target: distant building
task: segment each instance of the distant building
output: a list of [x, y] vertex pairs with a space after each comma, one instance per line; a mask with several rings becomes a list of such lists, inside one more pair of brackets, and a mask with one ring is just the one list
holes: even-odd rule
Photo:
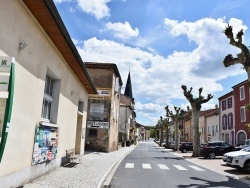
[[138, 137], [136, 129], [136, 120], [135, 122], [136, 115], [134, 106], [135, 104], [133, 96], [132, 87], [131, 81], [130, 72], [129, 72], [127, 80], [125, 89], [124, 94], [121, 94], [120, 102], [119, 125], [119, 142], [134, 141], [136, 140], [136, 137]]
[[120, 102], [120, 91], [122, 84], [122, 80], [116, 64], [110, 63], [98, 63], [86, 62], [85, 64], [90, 75], [97, 89], [98, 93], [97, 95], [89, 95], [88, 106], [87, 124], [86, 137], [86, 149], [109, 152], [117, 150], [118, 144], [118, 129]]
[[[219, 121], [219, 111], [218, 104], [215, 109], [209, 110], [209, 112], [205, 113], [205, 126], [207, 130], [207, 140], [210, 141], [219, 141], [220, 139]], [[204, 144], [204, 142], [201, 143]]]

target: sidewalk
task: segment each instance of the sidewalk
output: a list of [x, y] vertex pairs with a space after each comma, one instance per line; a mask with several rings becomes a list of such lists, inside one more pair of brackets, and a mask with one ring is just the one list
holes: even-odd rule
[[118, 161], [122, 159], [134, 149], [138, 145], [132, 145], [129, 147], [123, 147], [117, 151], [112, 152], [108, 153], [98, 152], [86, 152], [82, 157], [82, 164], [78, 164], [72, 167], [61, 167], [46, 174], [36, 179], [30, 183], [24, 185], [24, 188], [53, 188], [64, 187], [64, 188], [68, 187], [73, 188], [73, 187], [77, 188], [81, 187], [96, 188], [100, 188], [106, 177], [113, 167]]

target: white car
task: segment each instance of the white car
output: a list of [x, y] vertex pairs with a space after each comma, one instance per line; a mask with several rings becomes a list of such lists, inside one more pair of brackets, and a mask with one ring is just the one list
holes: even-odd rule
[[239, 168], [245, 169], [248, 172], [250, 172], [250, 146], [245, 148], [244, 148], [238, 151], [230, 152], [224, 154], [223, 157], [223, 161], [227, 163], [228, 166], [233, 167], [238, 169]]

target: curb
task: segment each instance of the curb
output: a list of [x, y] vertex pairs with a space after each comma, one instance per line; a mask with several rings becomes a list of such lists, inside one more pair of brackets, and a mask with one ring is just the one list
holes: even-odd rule
[[104, 175], [101, 179], [96, 187], [99, 188], [101, 188], [104, 183], [105, 180], [113, 168], [118, 164], [120, 164], [123, 159], [130, 153], [138, 146], [138, 143], [135, 147], [134, 145], [134, 148], [129, 151], [123, 156], [112, 164], [111, 166]]

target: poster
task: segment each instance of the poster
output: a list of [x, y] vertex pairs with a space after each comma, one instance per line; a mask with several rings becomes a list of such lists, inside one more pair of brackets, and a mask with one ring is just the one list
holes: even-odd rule
[[56, 158], [58, 143], [58, 128], [53, 127], [49, 127], [43, 126], [39, 125], [41, 126], [37, 126], [36, 130], [34, 147], [33, 151], [32, 164], [33, 165], [41, 163], [52, 160]]
[[97, 120], [101, 121], [99, 120], [103, 121], [104, 120], [103, 115], [104, 117], [104, 104], [102, 103], [90, 103], [90, 120]]

